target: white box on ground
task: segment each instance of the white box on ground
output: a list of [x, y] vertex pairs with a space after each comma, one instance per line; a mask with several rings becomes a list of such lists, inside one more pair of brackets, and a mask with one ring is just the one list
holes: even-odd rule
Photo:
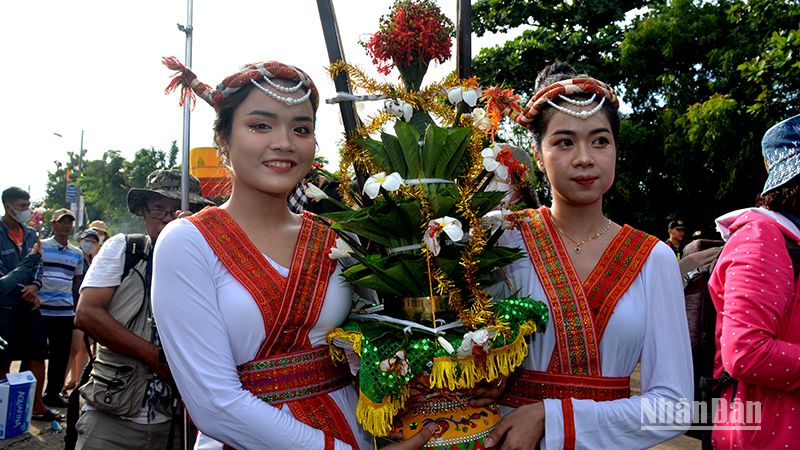
[[29, 370], [24, 372], [7, 374], [5, 379], [0, 380], [0, 439], [7, 439], [24, 433], [28, 431], [31, 419], [34, 394], [37, 380]]

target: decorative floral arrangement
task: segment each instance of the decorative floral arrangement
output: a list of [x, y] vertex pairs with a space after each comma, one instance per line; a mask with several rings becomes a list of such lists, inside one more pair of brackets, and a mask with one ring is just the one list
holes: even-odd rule
[[[320, 217], [340, 235], [328, 256], [342, 263], [342, 277], [351, 284], [377, 291], [382, 304], [367, 306], [351, 315], [350, 320], [329, 335], [333, 357], [342, 362], [350, 349], [360, 356], [358, 419], [366, 430], [380, 437], [387, 434], [409, 395], [409, 383], [423, 375], [432, 389], [444, 390], [466, 389], [509, 373], [521, 364], [528, 351], [524, 337], [545, 326], [548, 315], [545, 304], [529, 298], [494, 298], [486, 289], [497, 283], [500, 269], [523, 256], [521, 250], [496, 245], [501, 233], [517, 224], [518, 216], [498, 207], [506, 192], [489, 190], [493, 178], [512, 185], [527, 181], [527, 167], [515, 159], [507, 146], [493, 142], [500, 116], [494, 110], [511, 107], [484, 95], [476, 79], [460, 80], [453, 76], [420, 90], [405, 78], [407, 73], [424, 75], [429, 60], [410, 58], [416, 69], [403, 73], [403, 88], [380, 83], [341, 61], [330, 66], [332, 77], [346, 70], [353, 85], [385, 100], [385, 109], [348, 137], [341, 153], [339, 174], [361, 172], [356, 190], [348, 179], [340, 182], [341, 202], [331, 199], [343, 209]], [[450, 23], [432, 2], [399, 0], [389, 18], [381, 20], [382, 29], [404, 39], [418, 23], [404, 20], [406, 12], [426, 10], [427, 17], [438, 17], [440, 22]], [[395, 54], [373, 53], [379, 67], [408, 61]], [[329, 197], [310, 184], [305, 194], [316, 201]], [[471, 114], [462, 113], [461, 102], [471, 107], [488, 102], [487, 109], [476, 108]], [[419, 48], [419, 44], [403, 42], [403, 47]], [[392, 133], [385, 130], [393, 120]], [[417, 38], [431, 39], [420, 32]]]
[[41, 230], [45, 222], [45, 216], [47, 211], [44, 207], [38, 206], [40, 207], [33, 208], [32, 211], [31, 217], [29, 220], [28, 225], [36, 230], [37, 232]]
[[433, 59], [442, 64], [451, 57], [451, 38], [454, 34], [454, 25], [431, 0], [404, 0], [395, 2], [389, 14], [381, 17], [379, 29], [364, 45], [380, 73], [388, 75], [393, 67], [397, 67], [406, 82], [415, 88], [419, 87], [428, 65]]

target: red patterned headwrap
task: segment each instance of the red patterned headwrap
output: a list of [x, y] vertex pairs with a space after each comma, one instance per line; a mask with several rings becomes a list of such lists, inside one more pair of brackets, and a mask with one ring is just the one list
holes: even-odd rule
[[236, 73], [227, 77], [214, 89], [198, 80], [196, 75], [175, 57], [164, 57], [161, 62], [172, 70], [177, 71], [165, 90], [165, 94], [170, 94], [180, 86], [181, 91], [180, 106], [184, 105], [187, 101], [196, 102], [195, 93], [217, 110], [223, 101], [241, 88], [253, 82], [259, 82], [263, 80], [283, 79], [292, 82], [296, 82], [306, 88], [310, 94], [309, 100], [315, 112], [319, 106], [319, 93], [311, 78], [303, 71], [293, 66], [274, 61], [271, 61], [249, 64]]
[[516, 118], [517, 123], [529, 129], [532, 127], [532, 122], [544, 107], [548, 105], [547, 101], [552, 101], [558, 99], [560, 95], [567, 96], [578, 94], [596, 94], [599, 98], [604, 98], [618, 110], [619, 105], [619, 101], [612, 87], [601, 81], [591, 78], [586, 77], [568, 79], [557, 82], [543, 88], [534, 95]]

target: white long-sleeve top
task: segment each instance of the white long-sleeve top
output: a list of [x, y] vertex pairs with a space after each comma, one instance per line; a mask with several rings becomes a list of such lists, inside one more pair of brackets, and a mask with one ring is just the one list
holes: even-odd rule
[[[630, 376], [641, 360], [641, 395], [612, 401], [600, 401], [572, 399], [576, 440], [576, 448], [609, 449], [630, 449], [647, 448], [683, 433], [683, 430], [642, 430], [642, 402], [662, 398], [673, 402], [693, 400], [692, 360], [680, 273], [675, 255], [663, 242], [659, 242], [652, 250], [639, 274], [617, 304], [600, 341], [599, 346], [602, 375], [610, 377]], [[544, 290], [530, 259], [525, 257], [508, 266], [505, 271], [522, 296], [526, 295], [549, 304]], [[529, 354], [522, 366], [528, 370], [546, 371], [556, 344], [554, 326], [548, 326], [543, 333], [535, 333], [529, 340]], [[542, 449], [550, 450], [564, 448], [564, 422], [561, 399], [545, 399], [545, 434], [541, 444]], [[524, 249], [527, 253], [522, 235], [518, 230], [510, 230], [501, 237], [500, 245]]]
[[[221, 442], [239, 449], [324, 449], [324, 433], [297, 420], [288, 407], [276, 408], [257, 398], [242, 388], [236, 367], [253, 359], [266, 336], [261, 312], [250, 294], [228, 271], [217, 257], [198, 229], [189, 220], [175, 220], [161, 232], [155, 248], [152, 293], [153, 308], [158, 329], [172, 373], [189, 413], [201, 432], [195, 448], [201, 449], [222, 448]], [[332, 276], [318, 321], [308, 335], [313, 346], [326, 345], [326, 334], [345, 320], [351, 308], [351, 290], [341, 280], [338, 269]], [[371, 438], [356, 422], [357, 393], [351, 385], [328, 394], [343, 412], [361, 449], [372, 447]], [[290, 272], [265, 256], [267, 260], [285, 277]], [[347, 449], [351, 446], [336, 440], [336, 449]]]

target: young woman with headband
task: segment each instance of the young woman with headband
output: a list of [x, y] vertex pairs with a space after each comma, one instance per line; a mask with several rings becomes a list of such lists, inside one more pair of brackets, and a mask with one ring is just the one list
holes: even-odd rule
[[[181, 87], [181, 104], [197, 95], [213, 106], [218, 114], [214, 126], [215, 143], [231, 171], [231, 198], [220, 207], [210, 207], [185, 220], [176, 220], [163, 230], [156, 246], [153, 285], [153, 309], [168, 363], [188, 411], [200, 431], [196, 448], [297, 448], [320, 449], [371, 448], [373, 439], [355, 422], [357, 397], [348, 368], [332, 364], [326, 341], [327, 334], [347, 317], [351, 308], [351, 289], [341, 280], [336, 262], [327, 256], [334, 243], [335, 233], [315, 220], [311, 213], [295, 214], [287, 208], [287, 197], [311, 169], [315, 152], [314, 131], [319, 94], [312, 80], [299, 68], [273, 61], [248, 65], [224, 80], [215, 90], [200, 81], [174, 58], [165, 58], [164, 63], [177, 72], [167, 91]], [[428, 429], [396, 448], [419, 448], [431, 435]]]
[[[518, 212], [518, 228], [503, 235], [503, 245], [524, 248], [529, 255], [505, 269], [509, 290], [549, 303], [550, 320], [544, 333], [533, 335], [524, 365], [508, 380], [500, 403], [517, 409], [507, 414], [486, 443], [504, 449], [529, 448], [647, 448], [684, 432], [682, 421], [650, 424], [666, 429], [650, 429], [642, 421], [642, 409], [692, 398], [692, 365], [681, 283], [677, 261], [669, 248], [654, 237], [608, 218], [603, 209], [603, 198], [614, 182], [619, 129], [618, 100], [611, 86], [576, 72], [567, 64], [559, 63], [546, 67], [537, 78], [538, 92], [515, 119], [532, 132], [535, 162], [546, 175], [552, 194], [552, 206]], [[630, 397], [630, 377], [641, 360], [642, 395]]]

